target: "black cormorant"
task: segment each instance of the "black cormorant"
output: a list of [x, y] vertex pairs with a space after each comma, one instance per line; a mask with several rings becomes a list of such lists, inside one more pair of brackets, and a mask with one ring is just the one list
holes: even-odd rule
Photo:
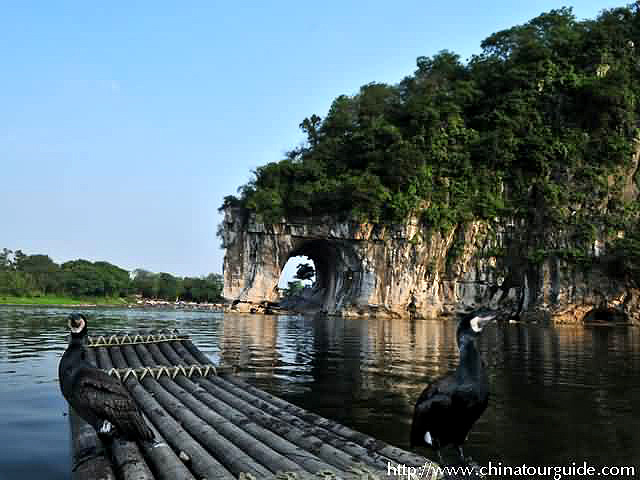
[[460, 352], [460, 361], [456, 371], [432, 382], [422, 393], [418, 399], [415, 406], [410, 439], [411, 446], [427, 445], [434, 449], [442, 463], [440, 448], [449, 445], [456, 446], [463, 462], [465, 461], [462, 446], [471, 428], [487, 407], [489, 398], [488, 377], [482, 360], [476, 345], [476, 340], [485, 325], [496, 318], [498, 313], [485, 309], [461, 315], [457, 330], [457, 341]]
[[124, 385], [116, 378], [93, 366], [87, 361], [84, 343], [87, 333], [86, 318], [80, 314], [72, 314], [67, 321], [72, 335], [69, 344], [59, 363], [59, 380], [62, 394], [77, 414], [89, 423], [103, 439], [116, 436], [132, 440], [150, 441], [154, 439], [154, 433], [146, 424], [139, 409]]

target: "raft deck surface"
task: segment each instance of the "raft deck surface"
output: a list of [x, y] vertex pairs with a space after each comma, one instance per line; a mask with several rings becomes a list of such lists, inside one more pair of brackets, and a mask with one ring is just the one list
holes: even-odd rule
[[156, 436], [156, 443], [138, 443], [117, 439], [112, 443], [110, 455], [104, 451], [92, 427], [71, 412], [71, 420], [74, 467], [72, 476], [74, 480], [103, 479], [141, 480], [146, 479], [176, 480], [251, 479], [341, 479], [348, 480], [399, 479], [396, 474], [388, 475], [388, 464], [421, 467], [432, 463], [425, 458], [390, 445], [298, 407], [252, 386], [241, 380], [216, 368], [188, 337], [172, 333], [157, 335], [131, 335], [90, 338], [87, 351], [89, 361], [121, 379], [140, 407]]

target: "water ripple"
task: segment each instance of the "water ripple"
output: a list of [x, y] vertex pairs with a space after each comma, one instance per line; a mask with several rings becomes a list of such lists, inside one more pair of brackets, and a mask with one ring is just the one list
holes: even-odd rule
[[[208, 312], [187, 312], [171, 310], [86, 309], [92, 334], [175, 329], [188, 334], [212, 361], [236, 366], [250, 382], [292, 402], [407, 449], [409, 428], [414, 401], [428, 382], [456, 368], [459, 359], [455, 339], [456, 322], [365, 319], [309, 318], [284, 316], [230, 315]], [[508, 465], [528, 462], [554, 464], [606, 458], [609, 464], [633, 464], [640, 441], [640, 419], [632, 402], [640, 392], [640, 333], [632, 327], [588, 328], [577, 326], [545, 327], [518, 324], [491, 326], [478, 343], [488, 366], [492, 395], [488, 410], [473, 429], [466, 450], [480, 462], [497, 459]], [[0, 470], [9, 480], [33, 477], [46, 466], [52, 479], [67, 478], [69, 469], [68, 432], [65, 403], [57, 387], [57, 364], [67, 344], [66, 319], [68, 308], [0, 307], [0, 443], [11, 446], [0, 450]]]

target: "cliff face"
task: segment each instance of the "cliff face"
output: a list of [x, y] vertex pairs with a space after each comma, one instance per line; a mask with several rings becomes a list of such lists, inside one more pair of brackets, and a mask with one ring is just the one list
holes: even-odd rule
[[[560, 322], [580, 322], [588, 315], [596, 319], [626, 319], [638, 322], [640, 310], [640, 294], [622, 282], [609, 279], [596, 269], [587, 274], [555, 256], [537, 264], [509, 261], [497, 254], [511, 243], [515, 227], [510, 224], [474, 222], [458, 227], [446, 235], [427, 229], [414, 220], [401, 225], [342, 223], [325, 218], [311, 222], [293, 221], [271, 224], [258, 224], [252, 216], [245, 217], [238, 209], [228, 208], [225, 212], [223, 241], [227, 250], [224, 265], [224, 295], [227, 299], [254, 303], [277, 300], [276, 287], [282, 270], [290, 256], [306, 255], [314, 261], [317, 273], [313, 293], [307, 298], [309, 309], [344, 316], [370, 315], [401, 316], [411, 313], [418, 317], [433, 317], [460, 309], [489, 303], [499, 287], [522, 318], [545, 318]], [[594, 254], [600, 255], [603, 241], [599, 239], [593, 243]], [[560, 234], [557, 239], [550, 238], [549, 243], [562, 244]]]

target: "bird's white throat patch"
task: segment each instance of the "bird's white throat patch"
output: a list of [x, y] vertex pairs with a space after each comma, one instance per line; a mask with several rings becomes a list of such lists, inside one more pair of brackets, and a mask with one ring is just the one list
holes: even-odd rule
[[85, 327], [85, 321], [81, 319], [79, 325], [75, 327], [70, 323], [69, 326], [71, 332], [76, 334], [82, 332]]
[[431, 435], [429, 431], [426, 431], [424, 438], [425, 442], [429, 445], [433, 445], [433, 441]]
[[473, 331], [477, 333], [481, 332], [485, 323], [488, 321], [493, 319], [494, 318], [493, 314], [488, 316], [477, 316], [472, 319], [471, 318], [470, 324]]

